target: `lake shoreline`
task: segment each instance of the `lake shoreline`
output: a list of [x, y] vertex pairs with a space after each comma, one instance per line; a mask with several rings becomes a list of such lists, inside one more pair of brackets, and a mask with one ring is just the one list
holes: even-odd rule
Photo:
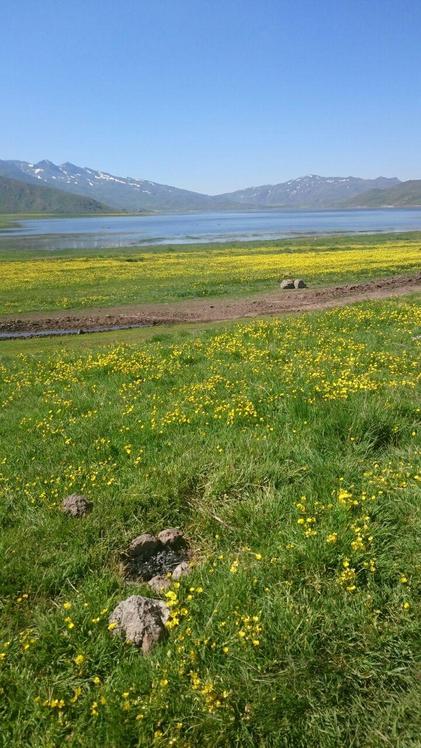
[[33, 247], [53, 250], [72, 249], [91, 249], [177, 245], [212, 244], [220, 245], [235, 242], [256, 242], [325, 237], [401, 233], [421, 231], [421, 210], [416, 208], [404, 209], [382, 209], [299, 211], [263, 211], [144, 215], [120, 215], [73, 217], [23, 218], [18, 226], [3, 228], [0, 232], [0, 245], [13, 247], [23, 242], [27, 248]]

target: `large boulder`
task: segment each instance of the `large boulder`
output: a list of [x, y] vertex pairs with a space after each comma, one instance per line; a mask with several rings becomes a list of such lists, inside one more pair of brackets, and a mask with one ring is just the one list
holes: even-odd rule
[[307, 286], [307, 285], [303, 279], [295, 279], [294, 282], [294, 288], [297, 289], [306, 288]]
[[109, 616], [109, 631], [120, 636], [130, 643], [142, 650], [143, 654], [148, 654], [155, 645], [166, 638], [168, 633], [165, 625], [170, 615], [170, 611], [167, 605], [161, 600], [148, 598], [136, 595], [132, 595], [119, 603]]
[[66, 497], [65, 497], [62, 503], [62, 511], [67, 514], [73, 517], [79, 517], [83, 516], [89, 512], [92, 508], [92, 503], [85, 496], [76, 494], [72, 494]]

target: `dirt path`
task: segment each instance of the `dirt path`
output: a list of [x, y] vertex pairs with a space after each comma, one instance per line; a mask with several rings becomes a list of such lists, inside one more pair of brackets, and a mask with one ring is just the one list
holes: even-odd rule
[[113, 329], [169, 323], [196, 322], [209, 322], [267, 315], [278, 315], [286, 313], [315, 310], [346, 305], [363, 300], [378, 299], [421, 291], [421, 273], [410, 277], [406, 276], [389, 277], [358, 284], [350, 284], [313, 289], [283, 291], [279, 289], [272, 292], [245, 298], [229, 299], [225, 298], [209, 299], [197, 299], [178, 302], [136, 305], [75, 311], [68, 310], [49, 313], [21, 314], [19, 318], [3, 317], [0, 321], [0, 337], [28, 336]]

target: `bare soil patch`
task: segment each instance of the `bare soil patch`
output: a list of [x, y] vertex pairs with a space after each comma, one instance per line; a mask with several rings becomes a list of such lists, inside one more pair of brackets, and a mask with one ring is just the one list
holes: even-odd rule
[[3, 317], [0, 322], [0, 336], [5, 337], [13, 334], [35, 336], [39, 334], [75, 332], [88, 332], [163, 324], [205, 322], [219, 321], [267, 315], [279, 315], [287, 313], [316, 310], [350, 304], [358, 301], [383, 298], [413, 293], [421, 290], [421, 273], [411, 276], [398, 276], [373, 280], [368, 282], [340, 285], [314, 289], [275, 290], [269, 293], [255, 295], [245, 298], [194, 299], [177, 302], [135, 305], [74, 311], [65, 310], [52, 313], [28, 313], [15, 317]]

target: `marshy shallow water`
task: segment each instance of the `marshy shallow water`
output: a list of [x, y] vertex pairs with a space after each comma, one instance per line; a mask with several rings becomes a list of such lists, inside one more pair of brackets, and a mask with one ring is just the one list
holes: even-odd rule
[[391, 209], [370, 210], [290, 211], [223, 212], [213, 213], [136, 216], [95, 216], [72, 218], [54, 218], [23, 220], [18, 226], [0, 231], [0, 247], [55, 250], [68, 249], [94, 249], [145, 245], [186, 244], [235, 241], [271, 240], [302, 235], [348, 233], [392, 232], [421, 230], [421, 209]]

